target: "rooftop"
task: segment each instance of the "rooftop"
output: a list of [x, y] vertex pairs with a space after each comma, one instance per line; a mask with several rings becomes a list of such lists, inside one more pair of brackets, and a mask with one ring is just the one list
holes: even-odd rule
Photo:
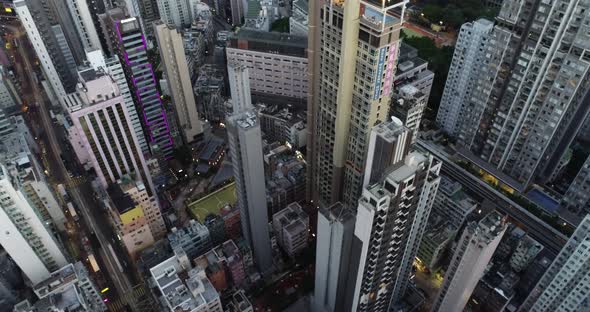
[[[307, 48], [307, 37], [304, 36], [292, 35], [288, 33], [274, 32], [270, 32], [251, 29], [246, 28], [242, 28], [230, 36], [230, 41], [241, 40], [245, 40], [251, 42], [255, 42], [269, 44], [268, 48], [272, 49], [272, 45], [276, 45], [286, 47], [299, 48], [303, 49]], [[233, 48], [239, 48], [236, 46], [232, 45]]]
[[277, 222], [284, 227], [290, 224], [294, 223], [298, 221], [307, 221], [309, 217], [303, 210], [299, 203], [295, 202], [290, 204], [286, 207], [273, 215], [273, 222]]
[[43, 298], [55, 291], [73, 283], [77, 281], [76, 271], [73, 264], [68, 264], [62, 268], [52, 273], [47, 279], [40, 283], [34, 286], [33, 289], [39, 298]]
[[239, 127], [243, 129], [249, 129], [254, 127], [259, 124], [258, 118], [255, 112], [253, 111], [246, 111], [236, 114], [234, 114], [230, 117], [228, 119], [235, 122], [235, 124]]
[[452, 223], [442, 217], [434, 212], [432, 212], [429, 218], [427, 227], [424, 234], [424, 237], [431, 241], [434, 245], [439, 245], [446, 241], [450, 238], [454, 236], [458, 229], [453, 226]]
[[136, 204], [131, 197], [123, 191], [120, 185], [116, 184], [112, 184], [108, 186], [107, 191], [112, 202], [119, 213], [122, 214], [136, 207]]
[[339, 222], [343, 223], [351, 220], [354, 222], [356, 216], [355, 212], [350, 209], [345, 208], [340, 201], [326, 208], [321, 206], [320, 207], [320, 211], [326, 218], [332, 222]]
[[392, 142], [398, 138], [401, 133], [411, 131], [403, 125], [402, 121], [397, 118], [392, 118], [392, 122], [387, 122], [381, 123], [376, 126], [371, 130], [376, 132], [379, 136], [389, 142]]
[[497, 236], [506, 226], [506, 221], [505, 216], [494, 210], [481, 220], [479, 221], [478, 225], [478, 229], [484, 232], [486, 238], [490, 239]]
[[154, 267], [150, 269], [151, 275], [156, 281], [158, 287], [163, 297], [171, 311], [192, 311], [202, 306], [219, 299], [219, 294], [217, 293], [201, 268], [190, 268], [190, 262], [184, 263], [177, 256], [173, 256]]
[[306, 108], [290, 105], [285, 106], [284, 104], [272, 104], [268, 105], [265, 103], [257, 103], [256, 108], [259, 114], [262, 114], [271, 116], [288, 121], [290, 125], [292, 125], [300, 121], [306, 122]]
[[250, 302], [243, 292], [243, 290], [239, 290], [234, 293], [231, 297], [231, 301], [228, 305], [228, 312], [239, 312], [252, 311], [253, 308]]
[[467, 213], [472, 210], [473, 210], [477, 203], [474, 199], [464, 192], [461, 184], [457, 182], [446, 176], [442, 175], [441, 180], [439, 186], [439, 192], [447, 196], [448, 197]]
[[220, 148], [223, 148], [224, 142], [218, 139], [212, 139], [206, 142], [206, 144], [199, 154], [199, 159], [207, 160], [211, 160], [212, 158]]
[[222, 188], [211, 193], [189, 204], [188, 203], [188, 208], [191, 213], [191, 215], [199, 220], [204, 220], [208, 214], [213, 213], [218, 214], [222, 208], [228, 205], [233, 206], [236, 204], [237, 200], [235, 181]]
[[185, 238], [188, 236], [192, 237], [195, 236], [200, 236], [206, 233], [208, 234], [208, 230], [206, 226], [200, 223], [193, 219], [191, 219], [188, 225], [178, 229], [175, 226], [168, 235], [168, 239], [170, 243], [173, 248], [178, 244]]

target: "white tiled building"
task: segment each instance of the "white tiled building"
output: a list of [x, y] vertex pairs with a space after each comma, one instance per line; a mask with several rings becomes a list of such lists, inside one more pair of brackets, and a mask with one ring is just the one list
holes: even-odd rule
[[506, 226], [504, 216], [495, 211], [493, 211], [477, 223], [473, 221], [467, 225], [460, 239], [450, 264], [445, 274], [443, 282], [431, 311], [436, 312], [463, 311], [465, 306], [477, 284], [484, 274], [487, 266], [502, 238], [506, 230]]
[[296, 202], [290, 204], [282, 210], [273, 215], [273, 229], [279, 245], [292, 257], [302, 250], [307, 247], [309, 227], [309, 218], [300, 205]]
[[199, 312], [223, 312], [219, 295], [207, 277], [204, 270], [198, 267], [193, 268], [188, 258], [184, 252], [179, 251], [174, 256], [155, 266], [150, 269], [151, 275], [161, 295], [160, 301], [164, 307], [163, 311], [167, 311], [174, 312], [178, 311]]
[[103, 72], [92, 69], [87, 69], [79, 73], [80, 79], [77, 93], [69, 94], [66, 100], [73, 125], [69, 130], [69, 138], [81, 164], [90, 164], [95, 170], [101, 184], [106, 187], [111, 183], [115, 183], [123, 176], [130, 175], [143, 182], [146, 186], [149, 194], [155, 194], [155, 189], [135, 132], [125, 100], [121, 94], [118, 86], [111, 76]]

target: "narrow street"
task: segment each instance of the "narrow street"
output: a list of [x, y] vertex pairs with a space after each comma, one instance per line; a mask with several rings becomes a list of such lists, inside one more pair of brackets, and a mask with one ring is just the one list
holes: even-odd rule
[[[115, 298], [132, 290], [133, 286], [138, 282], [138, 278], [134, 275], [135, 270], [119, 267], [122, 262], [125, 266], [130, 262], [118, 243], [112, 238], [116, 237], [102, 210], [94, 198], [90, 181], [77, 179], [79, 173], [74, 169], [69, 172], [62, 159], [63, 138], [58, 140], [58, 134], [49, 114], [50, 103], [37, 81], [37, 74], [31, 62], [35, 59], [32, 49], [28, 49], [29, 45], [24, 32], [19, 26], [3, 25], [5, 29], [12, 31], [15, 40], [18, 44], [18, 55], [23, 56], [18, 60], [22, 63], [17, 66], [23, 68], [16, 73], [21, 75], [21, 79], [29, 89], [23, 98], [29, 107], [29, 112], [26, 117], [40, 140], [46, 148], [42, 157], [50, 175], [50, 180], [54, 185], [63, 183], [72, 199], [82, 216], [82, 220], [89, 232], [87, 237], [96, 237], [100, 248], [96, 254], [100, 256], [103, 263], [113, 284], [109, 297]], [[67, 158], [74, 157], [68, 152]], [[109, 246], [113, 248], [113, 252]]]

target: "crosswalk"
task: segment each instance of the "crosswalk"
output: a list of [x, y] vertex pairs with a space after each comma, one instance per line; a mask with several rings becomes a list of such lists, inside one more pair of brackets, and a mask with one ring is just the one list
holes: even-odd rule
[[67, 185], [68, 183], [68, 187], [73, 188], [74, 188], [86, 182], [87, 180], [88, 179], [84, 176], [76, 176], [69, 179]]

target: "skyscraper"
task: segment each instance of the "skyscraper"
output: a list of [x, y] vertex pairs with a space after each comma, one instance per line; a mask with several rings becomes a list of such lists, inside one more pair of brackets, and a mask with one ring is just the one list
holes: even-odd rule
[[[544, 182], [553, 172], [561, 157], [576, 135], [590, 109], [590, 105], [584, 105], [589, 98], [590, 56], [587, 51], [590, 38], [584, 23], [588, 20], [589, 4], [585, 1], [559, 1], [505, 0], [487, 42], [480, 46], [482, 58], [480, 62], [472, 63], [477, 72], [463, 90], [457, 91], [472, 95], [450, 105], [447, 109], [442, 106], [441, 112], [454, 111], [463, 113], [460, 123], [462, 129], [457, 137], [458, 143], [473, 153], [475, 157], [482, 159], [516, 180], [518, 188], [523, 188], [535, 182]], [[460, 64], [461, 58], [453, 60], [453, 64]], [[469, 31], [459, 36], [469, 36]]]
[[588, 214], [578, 226], [573, 234], [523, 303], [519, 308], [519, 312], [585, 311], [588, 307], [588, 298], [589, 294], [588, 290], [590, 278], [590, 217]]
[[445, 274], [444, 280], [436, 300], [432, 308], [432, 312], [462, 311], [467, 303], [479, 280], [483, 277], [486, 268], [501, 240], [506, 230], [505, 218], [495, 210], [478, 222], [472, 222], [467, 225], [461, 237], [454, 253], [450, 264]]
[[30, 281], [34, 284], [38, 283], [49, 277], [51, 273], [67, 264], [65, 257], [55, 239], [43, 223], [37, 212], [29, 203], [21, 192], [16, 189], [5, 166], [0, 165], [0, 229], [0, 244], [8, 253]]
[[[311, 199], [318, 205], [329, 205], [341, 200], [345, 206], [356, 207], [355, 203], [361, 193], [370, 129], [374, 125], [387, 119], [389, 110], [389, 99], [392, 92], [393, 78], [396, 69], [399, 44], [399, 33], [402, 25], [406, 1], [398, 0], [387, 2], [369, 1], [365, 4], [358, 0], [325, 2], [321, 9], [315, 0], [310, 6], [309, 22], [310, 38], [308, 51], [310, 71], [313, 82], [310, 89], [308, 125], [311, 133], [307, 144], [312, 146], [308, 157], [311, 167], [308, 190], [312, 193]], [[323, 12], [320, 17], [319, 10]]]
[[0, 109], [3, 109], [15, 106], [17, 103], [17, 98], [18, 96], [14, 87], [12, 83], [6, 75], [5, 68], [0, 65]]
[[198, 0], [157, 0], [157, 4], [160, 15], [161, 21], [169, 25], [174, 26], [178, 28], [189, 27], [192, 23], [196, 17], [195, 13], [196, 7]]
[[129, 175], [143, 182], [147, 187], [149, 195], [155, 194], [153, 182], [144, 157], [142, 153], [127, 110], [124, 99], [120, 93], [117, 85], [110, 76], [101, 71], [87, 69], [80, 72], [79, 92], [68, 95], [66, 99], [68, 109], [73, 125], [69, 131], [70, 140], [80, 163], [89, 165], [93, 167], [103, 187], [116, 182], [124, 176]]
[[392, 121], [379, 124], [372, 129], [369, 140], [369, 144], [363, 187], [376, 183], [381, 179], [386, 172], [386, 169], [393, 164], [403, 161], [404, 157], [409, 153], [412, 141], [412, 132], [398, 119], [394, 118]]
[[252, 249], [256, 264], [261, 272], [266, 273], [272, 270], [273, 265], [269, 232], [268, 216], [266, 202], [266, 189], [264, 177], [264, 170], [260, 124], [250, 101], [248, 85], [248, 78], [247, 69], [243, 67], [234, 68], [230, 66], [233, 70], [234, 78], [230, 77], [230, 82], [234, 79], [234, 83], [230, 83], [231, 87], [232, 99], [234, 110], [233, 114], [227, 118], [228, 139], [236, 184], [236, 189], [242, 226], [242, 234]]
[[154, 24], [154, 32], [158, 45], [168, 85], [173, 101], [179, 128], [181, 129], [183, 138], [186, 143], [190, 143], [203, 133], [203, 126], [198, 114], [186, 58], [184, 50], [184, 42], [181, 34], [177, 29], [160, 22]]
[[403, 160], [393, 164], [376, 183], [369, 185], [363, 189], [363, 193], [358, 203], [354, 244], [360, 247], [360, 257], [355, 286], [352, 308], [356, 311], [389, 311], [395, 308], [401, 300], [407, 289], [414, 259], [416, 255], [437, 190], [440, 179], [438, 175], [442, 164], [430, 155], [415, 151], [407, 154]]
[[139, 23], [138, 19], [134, 17], [120, 20], [108, 17], [109, 27], [114, 27], [111, 36], [114, 36], [115, 48], [120, 59], [131, 89], [137, 111], [141, 118], [144, 132], [152, 155], [162, 159], [167, 159], [172, 157], [173, 143], [173, 139], [171, 135], [166, 113], [161, 100], [159, 91], [156, 87], [156, 81], [152, 66], [147, 57], [147, 44]]
[[578, 172], [576, 176], [568, 188], [566, 193], [562, 199], [562, 206], [579, 215], [584, 215], [590, 213], [590, 193], [587, 191], [590, 184], [590, 157], [588, 157]]
[[119, 88], [119, 90], [124, 99], [128, 114], [139, 145], [144, 155], [149, 154], [149, 147], [143, 132], [141, 120], [138, 115], [128, 83], [122, 66], [117, 56], [106, 58], [101, 50], [93, 50], [86, 53], [87, 60], [92, 68], [97, 71], [104, 71], [115, 81]]
[[229, 63], [228, 66], [228, 77], [230, 88], [230, 93], [234, 112], [240, 111], [246, 109], [252, 108], [251, 96], [249, 78], [249, 69], [245, 66], [237, 64]]
[[465, 122], [467, 115], [471, 113], [465, 106], [470, 99], [474, 90], [471, 86], [478, 82], [476, 80], [480, 73], [487, 51], [481, 48], [486, 45], [488, 40], [491, 36], [494, 24], [493, 22], [485, 19], [480, 19], [471, 23], [466, 23], [462, 25], [457, 40], [453, 57], [453, 61], [450, 67], [446, 82], [445, 89], [441, 101], [436, 121], [444, 131], [451, 135], [460, 137], [463, 136], [461, 127], [470, 129], [474, 126]]
[[340, 202], [328, 207], [321, 207], [318, 213], [316, 255], [316, 266], [313, 311], [318, 312], [330, 312], [351, 311], [355, 280], [354, 269], [358, 264], [359, 253], [353, 253], [352, 245], [354, 236], [355, 216], [354, 210], [345, 208]]
[[153, 33], [152, 34], [153, 28], [150, 26], [155, 22], [161, 19], [160, 12], [159, 12], [157, 0], [137, 0], [139, 9], [139, 14], [144, 26], [144, 30], [148, 36], [152, 37]]
[[230, 2], [231, 16], [231, 23], [233, 26], [237, 26], [242, 24], [242, 19], [243, 21], [245, 11], [244, 6], [244, 2], [241, 0], [229, 0]]
[[18, 0], [14, 2], [15, 10], [25, 29], [28, 37], [38, 58], [44, 74], [49, 83], [52, 92], [51, 96], [58, 100], [62, 106], [66, 93], [74, 90], [76, 81], [75, 72], [75, 63], [73, 69], [70, 64], [73, 60], [72, 52], [63, 36], [63, 28], [57, 21], [54, 10], [51, 6], [51, 2], [44, 1]]
[[67, 5], [83, 47], [85, 51], [89, 51], [99, 49], [101, 49], [101, 45], [98, 33], [94, 23], [93, 17], [86, 0], [74, 0], [72, 1], [66, 1]]
[[392, 117], [399, 118], [405, 126], [412, 130], [411, 143], [415, 142], [417, 138], [424, 110], [426, 107], [428, 95], [423, 93], [416, 87], [412, 85], [405, 85], [396, 91], [396, 96], [392, 97], [391, 112]]

